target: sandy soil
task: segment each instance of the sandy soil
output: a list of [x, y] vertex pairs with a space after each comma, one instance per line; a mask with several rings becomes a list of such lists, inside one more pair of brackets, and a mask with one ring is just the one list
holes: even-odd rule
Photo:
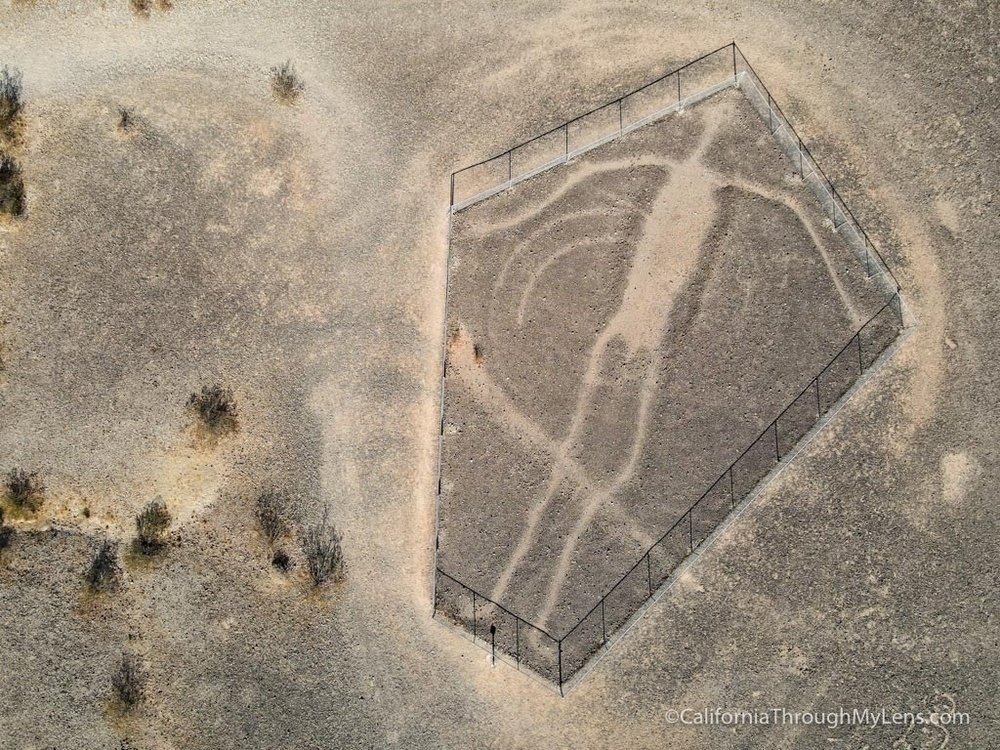
[[[51, 493], [40, 528], [58, 522], [66, 531], [21, 530], [3, 554], [0, 575], [0, 744], [14, 748], [115, 747], [124, 736], [141, 748], [346, 747], [982, 748], [1000, 741], [997, 719], [996, 455], [996, 158], [997, 6], [986, 3], [825, 3], [761, 0], [740, 4], [520, 3], [404, 6], [382, 2], [322, 6], [185, 0], [137, 19], [122, 2], [85, 4], [39, 0], [0, 6], [0, 60], [24, 70], [28, 106], [22, 154], [30, 212], [23, 224], [0, 228], [0, 314], [6, 369], [0, 376], [4, 465], [24, 462], [46, 474]], [[510, 668], [490, 669], [484, 652], [429, 618], [449, 172], [564, 120], [734, 37], [782, 102], [901, 277], [921, 326], [891, 365], [585, 681], [563, 699]], [[351, 577], [344, 586], [317, 595], [272, 573], [248, 512], [247, 492], [271, 479], [293, 483], [306, 521], [328, 502], [344, 532]], [[668, 723], [669, 710], [718, 706], [803, 710], [872, 706], [916, 710], [953, 706], [971, 715], [968, 727], [698, 727]], [[125, 591], [110, 600], [83, 603], [81, 576], [100, 536], [125, 534], [131, 512], [157, 492], [179, 513], [176, 542], [158, 565], [128, 569]], [[191, 436], [183, 402], [190, 390], [214, 378], [233, 382], [243, 409], [242, 432], [211, 449]], [[108, 708], [110, 674], [122, 649], [137, 651], [150, 675], [151, 700], [133, 716], [122, 720]], [[308, 85], [299, 104], [283, 109], [269, 98], [267, 69], [291, 57]], [[133, 105], [143, 122], [142, 138], [117, 140], [114, 106]]]

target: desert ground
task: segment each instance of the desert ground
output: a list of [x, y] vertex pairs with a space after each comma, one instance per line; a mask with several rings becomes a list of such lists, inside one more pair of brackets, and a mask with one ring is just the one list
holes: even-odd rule
[[[833, 225], [742, 92], [731, 88], [456, 213], [452, 219], [438, 568], [557, 637], [568, 631], [734, 462], [886, 301], [884, 292]], [[832, 371], [812, 408], [841, 394]], [[740, 496], [751, 488], [743, 476], [736, 476]]]
[[[16, 155], [25, 177], [26, 215], [0, 225], [0, 472], [23, 466], [45, 478], [44, 504], [36, 513], [6, 520], [14, 534], [0, 556], [0, 747], [19, 748], [627, 747], [632, 748], [985, 748], [999, 743], [995, 481], [998, 475], [996, 354], [998, 125], [995, 118], [1000, 10], [990, 2], [863, 3], [756, 0], [746, 3], [230, 3], [177, 0], [136, 13], [127, 2], [7, 1], [0, 9], [0, 62], [24, 73], [24, 132]], [[450, 173], [589, 109], [735, 38], [880, 246], [921, 325], [877, 377], [566, 697], [506, 666], [431, 617]], [[852, 708], [968, 712], [965, 725], [695, 725], [677, 722], [674, 711], [718, 708], [826, 712]], [[151, 562], [127, 558], [121, 591], [92, 597], [82, 579], [102, 540], [129, 542], [136, 512], [159, 496], [174, 516], [168, 547]], [[342, 533], [347, 579], [315, 589], [306, 582], [296, 535], [326, 508]], [[277, 572], [253, 517], [251, 497], [265, 484], [289, 489], [291, 573]], [[240, 429], [215, 441], [200, 433], [184, 405], [192, 391], [217, 381], [235, 390]], [[110, 680], [124, 651], [136, 655], [146, 676], [146, 699], [129, 713], [114, 705]], [[268, 70], [293, 60], [306, 89], [291, 106], [274, 100]], [[116, 128], [119, 106], [134, 112], [133, 128]]]

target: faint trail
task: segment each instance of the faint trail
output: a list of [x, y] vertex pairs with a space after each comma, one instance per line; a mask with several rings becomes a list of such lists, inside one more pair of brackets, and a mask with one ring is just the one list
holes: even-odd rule
[[648, 216], [630, 268], [625, 291], [618, 310], [599, 335], [591, 351], [569, 428], [555, 457], [546, 491], [529, 513], [529, 519], [521, 538], [490, 596], [496, 601], [503, 595], [518, 567], [534, 543], [540, 520], [567, 474], [565, 465], [577, 445], [601, 370], [601, 362], [611, 340], [621, 336], [631, 357], [643, 349], [653, 354], [646, 375], [638, 413], [638, 426], [628, 462], [608, 489], [591, 494], [573, 531], [564, 545], [540, 618], [542, 624], [548, 616], [565, 578], [577, 543], [585, 528], [609, 494], [630, 478], [641, 453], [648, 429], [648, 415], [660, 365], [659, 346], [674, 299], [697, 262], [702, 244], [707, 237], [715, 211], [714, 180], [707, 180], [701, 158], [703, 151], [714, 138], [719, 125], [718, 116], [707, 128], [695, 152], [673, 169], [667, 182], [660, 191]]

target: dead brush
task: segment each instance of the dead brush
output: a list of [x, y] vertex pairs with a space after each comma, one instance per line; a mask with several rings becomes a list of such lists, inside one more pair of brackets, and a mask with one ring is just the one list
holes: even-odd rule
[[22, 510], [37, 511], [41, 506], [43, 501], [42, 494], [44, 490], [44, 486], [38, 478], [37, 472], [28, 472], [22, 469], [14, 468], [7, 474], [4, 484], [7, 496], [14, 507]]
[[24, 185], [20, 167], [14, 159], [8, 156], [0, 154], [0, 216], [17, 217], [23, 215], [25, 208], [25, 200]]
[[117, 589], [121, 586], [122, 569], [119, 559], [117, 545], [111, 542], [105, 541], [95, 556], [87, 573], [86, 577], [88, 588], [94, 593], [100, 593], [112, 591]]
[[265, 538], [271, 546], [287, 532], [287, 525], [284, 516], [284, 511], [290, 502], [287, 494], [275, 489], [269, 489], [260, 493], [257, 498], [255, 515]]
[[22, 86], [22, 76], [19, 71], [5, 65], [0, 71], [0, 137], [11, 145], [19, 141], [22, 112], [24, 106]]
[[136, 517], [136, 526], [137, 536], [135, 542], [135, 547], [142, 555], [153, 555], [160, 551], [166, 544], [166, 535], [172, 521], [172, 517], [162, 499], [156, 499], [145, 507]]
[[329, 508], [326, 507], [320, 524], [314, 524], [307, 529], [304, 541], [304, 552], [310, 577], [316, 587], [328, 582], [336, 583], [344, 579], [347, 571], [342, 548], [342, 537], [334, 525], [329, 522]]
[[112, 676], [112, 687], [114, 695], [122, 709], [127, 712], [132, 710], [143, 700], [145, 693], [145, 681], [137, 658], [132, 654], [124, 653], [118, 667]]
[[282, 64], [271, 68], [271, 79], [272, 89], [278, 100], [288, 104], [293, 102], [304, 92], [305, 84], [298, 75], [290, 59]]
[[118, 116], [117, 125], [117, 129], [124, 133], [129, 133], [135, 130], [137, 123], [134, 111], [131, 107], [122, 106], [118, 106], [117, 110]]
[[219, 385], [203, 387], [199, 393], [192, 393], [188, 401], [188, 406], [194, 409], [204, 425], [212, 434], [219, 435], [234, 431], [237, 427], [238, 411], [237, 405], [232, 391]]

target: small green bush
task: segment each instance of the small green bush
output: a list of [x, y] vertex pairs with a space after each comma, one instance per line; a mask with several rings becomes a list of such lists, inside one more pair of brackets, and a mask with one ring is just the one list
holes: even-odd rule
[[135, 708], [142, 700], [144, 696], [144, 678], [137, 658], [132, 654], [124, 653], [117, 669], [112, 677], [112, 685], [114, 693], [122, 708], [129, 712]]
[[22, 469], [12, 469], [7, 475], [5, 481], [5, 487], [7, 495], [13, 505], [18, 508], [33, 511], [38, 510], [42, 504], [42, 495], [44, 488], [42, 482], [38, 479], [37, 472], [27, 472]]
[[144, 554], [155, 554], [166, 544], [166, 533], [173, 520], [162, 499], [157, 499], [150, 503], [136, 516], [137, 544], [138, 550]]
[[231, 390], [218, 385], [203, 387], [200, 393], [192, 393], [188, 402], [189, 407], [193, 408], [205, 426], [214, 434], [221, 434], [234, 431], [237, 425], [238, 411], [237, 404]]
[[287, 61], [282, 64], [271, 68], [271, 79], [273, 92], [280, 101], [290, 104], [304, 92], [305, 84], [299, 77], [291, 61]]
[[308, 528], [305, 535], [304, 551], [310, 576], [315, 586], [319, 586], [327, 582], [339, 582], [345, 577], [346, 567], [342, 547], [342, 537], [333, 524], [329, 523], [329, 509], [325, 508], [321, 522]]

